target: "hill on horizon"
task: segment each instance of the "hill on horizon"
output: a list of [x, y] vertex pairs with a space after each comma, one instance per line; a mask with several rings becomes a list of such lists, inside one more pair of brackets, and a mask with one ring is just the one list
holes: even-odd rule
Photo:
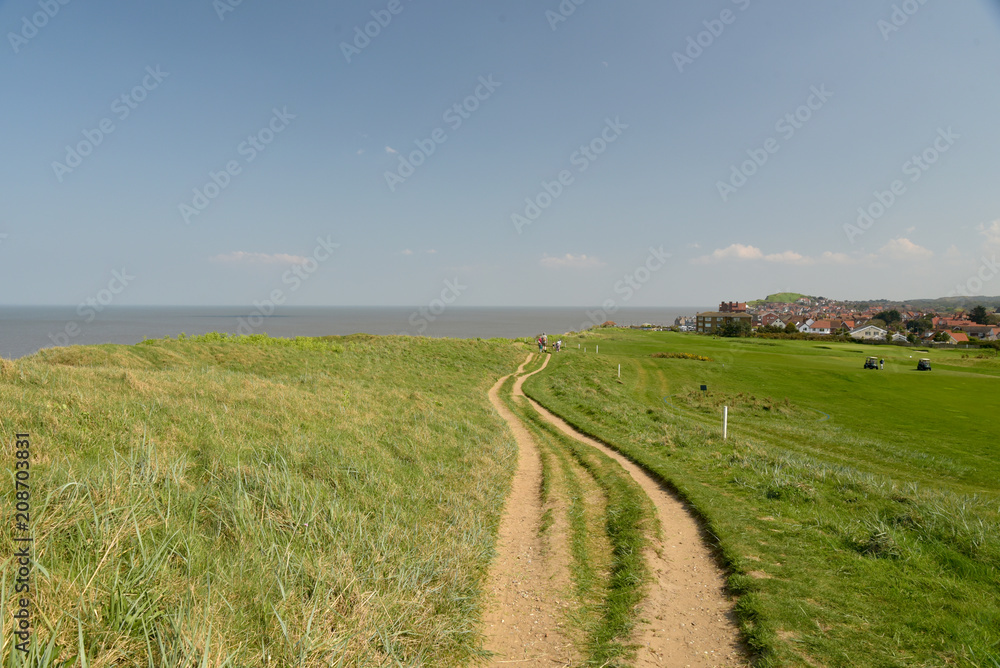
[[[949, 297], [895, 300], [889, 299], [876, 299], [860, 300], [842, 299], [836, 300], [853, 306], [872, 305], [888, 306], [892, 305], [903, 306], [916, 310], [931, 311], [943, 311], [966, 310], [978, 305], [995, 309], [1000, 308], [1000, 296], [947, 296]], [[765, 303], [793, 303], [803, 297], [814, 300], [819, 298], [801, 293], [789, 292], [773, 293], [762, 299], [747, 301], [748, 305], [757, 305]]]

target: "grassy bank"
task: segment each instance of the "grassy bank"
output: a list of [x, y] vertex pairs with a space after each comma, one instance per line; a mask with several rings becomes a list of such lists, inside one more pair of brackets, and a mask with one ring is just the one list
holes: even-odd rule
[[[961, 351], [936, 351], [930, 355], [900, 348], [879, 349], [887, 364], [886, 372], [861, 369], [868, 347], [793, 341], [733, 341], [675, 334], [612, 331], [565, 338], [567, 350], [524, 386], [528, 394], [582, 430], [608, 442], [679, 490], [701, 514], [731, 572], [730, 587], [741, 596], [737, 609], [745, 635], [764, 665], [960, 665], [996, 667], [1000, 653], [1000, 468], [994, 417], [1000, 407], [1000, 365], [993, 359], [963, 357]], [[721, 439], [721, 406], [730, 406], [730, 439]], [[935, 359], [933, 373], [913, 370], [922, 355]], [[684, 353], [712, 359], [707, 361], [653, 353]]]
[[[515, 459], [514, 443], [485, 397], [488, 386], [523, 360], [524, 348], [510, 342], [354, 337], [288, 341], [256, 337], [233, 340], [211, 335], [195, 339], [151, 341], [141, 345], [51, 349], [3, 366], [0, 375], [0, 424], [7, 435], [0, 456], [13, 463], [12, 433], [29, 432], [32, 438], [32, 524], [37, 560], [34, 575], [38, 653], [52, 640], [53, 658], [33, 657], [31, 665], [256, 666], [400, 665], [462, 665], [481, 656], [481, 586]], [[2, 665], [17, 665], [9, 627], [3, 629]], [[0, 623], [10, 624], [10, 582], [4, 585]], [[6, 574], [13, 548], [7, 531], [0, 546]], [[13, 508], [13, 483], [2, 488], [4, 508]]]

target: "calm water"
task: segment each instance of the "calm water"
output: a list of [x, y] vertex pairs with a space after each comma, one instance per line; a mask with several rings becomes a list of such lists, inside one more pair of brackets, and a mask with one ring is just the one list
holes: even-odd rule
[[[552, 334], [579, 330], [605, 318], [600, 311], [581, 308], [529, 308], [453, 307], [439, 315], [409, 307], [283, 307], [269, 316], [243, 307], [109, 307], [98, 313], [84, 311], [78, 315], [76, 307], [0, 307], [0, 356], [10, 359], [28, 355], [46, 347], [105, 343], [134, 344], [146, 338], [159, 338], [185, 333], [192, 335], [215, 331], [233, 333], [264, 333], [279, 337], [338, 335], [365, 333], [380, 335], [403, 334], [461, 338], [534, 336], [543, 331]], [[666, 307], [662, 308], [622, 308], [609, 317], [619, 324], [672, 324], [677, 316], [694, 314], [709, 307]]]

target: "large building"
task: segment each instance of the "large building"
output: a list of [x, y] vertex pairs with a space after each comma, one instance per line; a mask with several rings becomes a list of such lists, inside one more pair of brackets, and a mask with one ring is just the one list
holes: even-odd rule
[[719, 311], [725, 313], [747, 313], [747, 304], [739, 302], [720, 302]]
[[745, 322], [749, 328], [751, 324], [752, 316], [745, 312], [728, 312], [719, 311], [715, 312], [705, 312], [696, 314], [696, 333], [713, 334], [726, 324], [734, 322]]

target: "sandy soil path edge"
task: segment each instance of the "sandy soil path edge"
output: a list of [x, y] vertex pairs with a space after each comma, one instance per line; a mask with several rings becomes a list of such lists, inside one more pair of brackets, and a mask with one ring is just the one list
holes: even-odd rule
[[[641, 487], [653, 502], [662, 530], [662, 542], [647, 549], [645, 555], [654, 578], [641, 613], [642, 620], [636, 640], [641, 645], [636, 666], [746, 666], [747, 662], [741, 646], [738, 628], [732, 611], [733, 603], [725, 592], [725, 577], [702, 538], [698, 523], [682, 502], [647, 472], [620, 453], [600, 442], [577, 431], [563, 420], [529, 398], [529, 403], [545, 419], [570, 437], [596, 448], [617, 461]], [[520, 395], [524, 376], [515, 384], [514, 393]]]
[[[487, 639], [484, 647], [495, 654], [492, 666], [567, 666], [579, 664], [579, 657], [563, 630], [562, 611], [568, 604], [561, 596], [557, 582], [566, 565], [554, 563], [544, 557], [544, 544], [539, 534], [542, 512], [540, 489], [542, 477], [539, 452], [528, 431], [499, 398], [499, 389], [509, 376], [500, 379], [489, 391], [489, 400], [512, 431], [518, 446], [518, 465], [498, 532], [497, 555], [490, 567], [486, 585], [488, 600], [484, 620]], [[534, 355], [530, 353], [516, 373], [521, 374]], [[521, 384], [527, 375], [517, 379]]]

